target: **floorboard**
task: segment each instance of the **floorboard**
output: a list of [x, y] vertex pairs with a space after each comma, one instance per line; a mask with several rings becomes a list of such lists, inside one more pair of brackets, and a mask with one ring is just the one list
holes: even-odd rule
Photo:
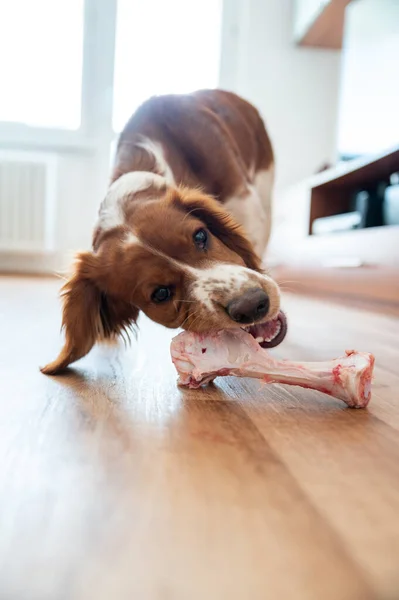
[[97, 347], [63, 377], [44, 377], [38, 367], [53, 358], [61, 346], [58, 282], [52, 279], [0, 277], [0, 600], [108, 600], [112, 598], [150, 600], [263, 600], [267, 598], [302, 600], [394, 600], [399, 594], [399, 319], [395, 317], [286, 293], [283, 302], [291, 323], [285, 343], [273, 352], [280, 357], [301, 360], [319, 360], [336, 357], [349, 347], [374, 352], [377, 366], [372, 399], [368, 410], [350, 410], [343, 403], [313, 391], [231, 378], [221, 379], [203, 391], [184, 391], [177, 389], [175, 372], [169, 358], [169, 343], [174, 334], [142, 318], [139, 337], [129, 347]]

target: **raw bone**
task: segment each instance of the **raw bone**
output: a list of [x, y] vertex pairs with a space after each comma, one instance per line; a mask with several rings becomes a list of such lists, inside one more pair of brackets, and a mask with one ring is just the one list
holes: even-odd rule
[[254, 338], [248, 333], [240, 329], [224, 330], [206, 335], [184, 332], [175, 337], [171, 344], [171, 356], [179, 375], [179, 384], [193, 388], [204, 386], [218, 376], [233, 375], [239, 377], [248, 377], [261, 379], [267, 383], [283, 383], [317, 390], [343, 400], [349, 407], [360, 408], [366, 407], [371, 397], [371, 384], [374, 362], [373, 354], [352, 351], [347, 351], [344, 357], [324, 362], [294, 362], [286, 360], [276, 360], [265, 350], [261, 348]]

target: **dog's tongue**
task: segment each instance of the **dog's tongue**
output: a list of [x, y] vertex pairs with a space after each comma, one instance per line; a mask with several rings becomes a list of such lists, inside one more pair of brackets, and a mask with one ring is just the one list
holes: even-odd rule
[[280, 344], [285, 338], [287, 331], [287, 320], [284, 312], [280, 311], [277, 317], [274, 319], [265, 323], [255, 325], [247, 328], [247, 330], [259, 343], [264, 348], [271, 348]]

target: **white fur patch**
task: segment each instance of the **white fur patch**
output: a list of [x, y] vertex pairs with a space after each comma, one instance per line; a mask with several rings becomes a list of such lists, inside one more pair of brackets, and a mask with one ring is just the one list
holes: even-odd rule
[[271, 193], [273, 188], [275, 175], [275, 167], [273, 163], [268, 169], [259, 171], [255, 174], [254, 181], [254, 185], [258, 192], [261, 198], [262, 204], [266, 209], [270, 204]]
[[213, 298], [215, 293], [222, 292], [227, 288], [231, 294], [231, 298], [238, 296], [248, 289], [257, 285], [264, 288], [265, 282], [270, 289], [270, 295], [278, 295], [278, 287], [272, 279], [264, 275], [259, 274], [252, 270], [241, 266], [221, 263], [210, 268], [202, 269], [195, 269], [192, 291], [194, 298], [206, 306], [208, 310], [215, 311], [216, 309]]
[[112, 183], [100, 208], [98, 223], [98, 227], [105, 231], [124, 224], [123, 204], [127, 196], [147, 189], [153, 187], [160, 189], [166, 186], [166, 180], [162, 176], [149, 172], [138, 171], [125, 174]]
[[155, 159], [158, 172], [165, 178], [168, 184], [172, 186], [175, 185], [175, 180], [171, 169], [165, 158], [162, 146], [159, 142], [156, 142], [147, 137], [143, 137], [143, 141], [136, 144], [139, 147], [143, 149], [148, 153], [153, 155]]
[[253, 185], [248, 185], [245, 193], [239, 196], [230, 198], [225, 204], [224, 207], [244, 228], [258, 255], [262, 257], [270, 236], [272, 204], [272, 193], [274, 177], [274, 164], [267, 170], [260, 171], [255, 175]]
[[273, 163], [268, 169], [257, 172], [254, 179], [254, 186], [259, 195], [264, 214], [266, 218], [266, 223], [267, 229], [263, 248], [262, 249], [262, 253], [264, 252], [269, 241], [271, 231], [272, 219], [272, 205], [275, 174], [275, 167]]
[[111, 185], [106, 196], [105, 203], [112, 205], [116, 203], [128, 195], [142, 191], [152, 187], [160, 188], [165, 187], [166, 183], [163, 177], [154, 173], [143, 171], [135, 171], [124, 174]]
[[141, 246], [142, 245], [140, 240], [133, 232], [129, 232], [126, 236], [124, 240], [125, 244], [130, 246], [133, 245], [137, 245]]

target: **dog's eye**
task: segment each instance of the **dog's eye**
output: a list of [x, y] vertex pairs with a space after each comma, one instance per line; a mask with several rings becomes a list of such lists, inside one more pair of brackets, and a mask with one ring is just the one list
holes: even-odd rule
[[157, 303], [161, 303], [166, 301], [170, 299], [172, 295], [172, 291], [170, 287], [163, 286], [159, 286], [161, 287], [156, 288], [152, 294], [151, 298], [153, 302]]
[[204, 229], [199, 229], [194, 233], [193, 238], [195, 244], [199, 249], [204, 250], [207, 248], [208, 236], [208, 232]]

